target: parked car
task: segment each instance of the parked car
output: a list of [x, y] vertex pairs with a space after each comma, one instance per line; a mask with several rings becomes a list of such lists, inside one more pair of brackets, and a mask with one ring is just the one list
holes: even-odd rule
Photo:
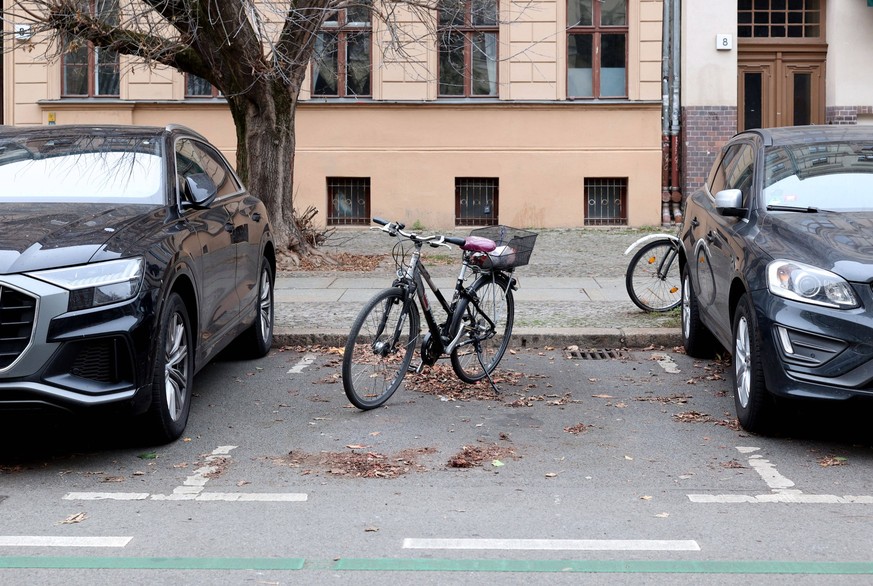
[[721, 345], [733, 355], [735, 407], [740, 424], [749, 432], [769, 432], [779, 419], [777, 398], [840, 399], [873, 395], [873, 126], [809, 126], [746, 131], [733, 137], [721, 151], [703, 187], [687, 199], [682, 234], [682, 334], [686, 351], [693, 356], [709, 356]]
[[264, 356], [272, 346], [275, 252], [264, 203], [248, 193], [221, 153], [195, 131], [176, 125], [165, 127], [55, 126], [1, 129], [0, 139], [0, 409], [58, 408], [69, 411], [114, 406], [138, 416], [150, 440], [170, 442], [183, 434], [189, 415], [194, 374], [237, 337], [252, 356]]

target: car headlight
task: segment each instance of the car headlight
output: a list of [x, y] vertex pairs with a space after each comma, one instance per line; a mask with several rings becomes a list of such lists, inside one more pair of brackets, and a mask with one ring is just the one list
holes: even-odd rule
[[768, 283], [769, 291], [775, 295], [794, 300], [833, 308], [848, 309], [858, 307], [859, 302], [848, 282], [839, 276], [829, 271], [801, 263], [787, 260], [775, 260], [768, 264]]
[[70, 291], [68, 310], [75, 311], [124, 301], [133, 298], [138, 294], [143, 278], [143, 259], [139, 257], [95, 263], [29, 273], [29, 276], [45, 281]]

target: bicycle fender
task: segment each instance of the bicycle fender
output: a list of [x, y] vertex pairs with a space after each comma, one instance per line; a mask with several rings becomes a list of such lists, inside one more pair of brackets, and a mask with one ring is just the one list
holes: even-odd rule
[[645, 236], [637, 240], [626, 249], [623, 254], [626, 255], [635, 249], [646, 243], [654, 240], [667, 239], [678, 243], [680, 239], [676, 236], [671, 234], [662, 233], [658, 233]]

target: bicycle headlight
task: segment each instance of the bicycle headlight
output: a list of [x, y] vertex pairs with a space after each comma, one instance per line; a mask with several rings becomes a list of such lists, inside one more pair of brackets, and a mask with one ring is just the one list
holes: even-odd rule
[[774, 260], [768, 266], [767, 272], [768, 278], [768, 287], [771, 293], [778, 296], [802, 302], [840, 309], [851, 309], [859, 306], [859, 302], [850, 285], [841, 277], [831, 272], [798, 262], [783, 260]]
[[28, 273], [28, 275], [66, 289], [70, 292], [68, 311], [74, 311], [125, 301], [137, 296], [143, 280], [143, 258], [136, 257]]

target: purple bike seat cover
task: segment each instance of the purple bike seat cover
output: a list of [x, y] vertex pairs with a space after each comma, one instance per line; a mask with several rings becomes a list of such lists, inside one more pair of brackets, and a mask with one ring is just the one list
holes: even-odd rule
[[496, 247], [496, 243], [492, 240], [487, 238], [476, 236], [467, 236], [464, 244], [462, 247], [463, 250], [475, 252], [488, 252], [493, 251]]

